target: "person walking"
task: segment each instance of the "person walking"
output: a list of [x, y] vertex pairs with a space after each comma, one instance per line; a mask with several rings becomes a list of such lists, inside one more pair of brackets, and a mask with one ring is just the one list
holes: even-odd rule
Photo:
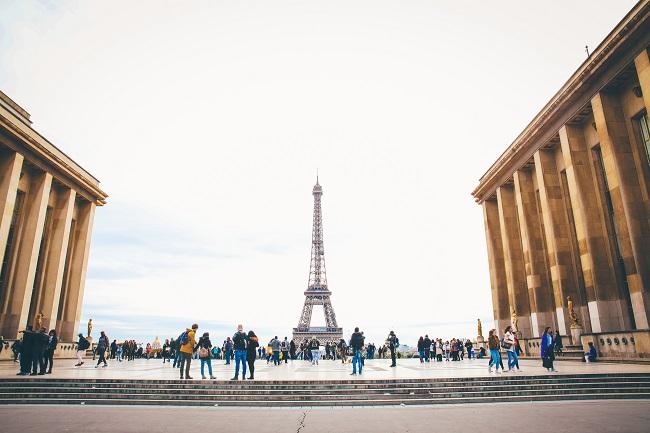
[[44, 369], [46, 374], [51, 374], [53, 365], [53, 355], [56, 350], [58, 342], [58, 338], [54, 329], [49, 331], [48, 339], [48, 343], [46, 349], [44, 359], [45, 363]]
[[235, 376], [230, 380], [238, 380], [240, 364], [242, 368], [242, 380], [246, 380], [246, 370], [247, 350], [246, 352], [247, 344], [247, 336], [243, 330], [243, 325], [239, 324], [237, 328], [237, 331], [232, 338], [233, 348], [235, 352]]
[[290, 348], [289, 353], [292, 361], [296, 359], [296, 345], [293, 339], [290, 342]]
[[390, 352], [391, 356], [391, 359], [392, 363], [390, 367], [396, 367], [396, 353], [399, 346], [399, 340], [395, 333], [391, 330], [389, 334], [387, 339]]
[[506, 349], [508, 358], [508, 372], [514, 371], [515, 366], [518, 372], [520, 370], [518, 362], [518, 356], [517, 351], [516, 338], [515, 334], [512, 329], [510, 325], [505, 328], [504, 333], [504, 337], [502, 345], [503, 348]]
[[289, 359], [289, 342], [286, 336], [285, 336], [283, 342], [282, 340], [281, 344], [282, 360], [283, 358], [285, 364], [287, 364]]
[[248, 379], [253, 381], [254, 377], [254, 365], [256, 358], [256, 351], [259, 346], [259, 342], [258, 338], [252, 330], [250, 330], [247, 335], [248, 344], [247, 345], [246, 361], [247, 361], [249, 371], [249, 375]]
[[358, 367], [358, 374], [362, 374], [363, 361], [362, 356], [362, 352], [364, 345], [364, 338], [363, 333], [360, 332], [358, 327], [355, 327], [355, 329], [351, 336], [350, 341], [350, 346], [352, 350], [352, 375], [357, 375], [357, 365]]
[[87, 339], [82, 335], [84, 334], [79, 333], [78, 336], [77, 348], [76, 355], [78, 362], [75, 366], [78, 367], [84, 364], [83, 357], [83, 355], [90, 346], [90, 344]]
[[546, 327], [540, 341], [540, 353], [543, 363], [543, 367], [547, 369], [550, 372], [555, 372], [553, 362], [555, 357], [554, 350], [554, 343], [552, 335], [553, 335], [550, 327]]
[[276, 366], [280, 364], [279, 356], [280, 352], [280, 346], [281, 346], [280, 342], [277, 337], [276, 335], [270, 342], [272, 353], [273, 362]]
[[205, 373], [205, 365], [207, 364], [208, 368], [208, 372], [211, 380], [216, 378], [213, 374], [211, 363], [211, 354], [212, 344], [209, 338], [209, 333], [205, 332], [200, 338], [195, 349], [197, 349], [199, 357], [201, 364], [201, 375], [203, 380], [207, 379], [206, 378]]
[[196, 342], [195, 338], [197, 329], [199, 328], [198, 324], [193, 324], [191, 328], [187, 328], [186, 331], [181, 334], [178, 339], [178, 343], [180, 346], [180, 379], [193, 379], [190, 375], [190, 366], [192, 358], [192, 355], [196, 346]]
[[345, 364], [347, 361], [347, 345], [344, 339], [340, 339], [338, 346], [339, 357], [341, 360], [342, 364]]
[[105, 335], [104, 331], [101, 331], [97, 346], [96, 351], [99, 357], [98, 361], [95, 367], [96, 369], [103, 361], [103, 368], [108, 366], [105, 356], [106, 351], [109, 346], [109, 338]]
[[497, 333], [496, 329], [489, 330], [488, 345], [491, 354], [491, 358], [489, 364], [489, 373], [493, 372], [492, 371], [492, 365], [495, 365], [495, 369], [496, 373], [499, 373], [499, 366], [503, 370], [501, 363], [501, 357], [499, 349], [500, 343]]
[[118, 346], [116, 340], [115, 340], [111, 343], [110, 348], [110, 359], [115, 359], [117, 348]]

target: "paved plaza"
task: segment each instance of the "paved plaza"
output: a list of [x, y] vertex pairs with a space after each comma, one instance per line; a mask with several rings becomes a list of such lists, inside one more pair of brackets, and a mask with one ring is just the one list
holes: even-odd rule
[[[366, 360], [362, 376], [355, 376], [365, 379], [403, 379], [459, 377], [480, 377], [489, 375], [487, 367], [488, 359], [427, 363], [421, 364], [418, 359], [408, 359], [398, 360], [398, 367], [390, 368], [390, 360], [384, 359]], [[141, 359], [119, 362], [110, 359], [108, 368], [95, 368], [92, 358], [88, 358], [82, 367], [73, 367], [77, 360], [69, 359], [55, 360], [53, 374], [35, 377], [40, 378], [68, 378], [137, 379], [150, 380], [155, 379], [170, 380], [179, 378], [179, 371], [157, 359]], [[312, 366], [310, 362], [298, 360], [276, 366], [263, 360], [257, 360], [255, 364], [255, 380], [349, 380], [352, 367], [349, 363], [344, 365], [339, 361], [322, 360], [318, 366]], [[557, 374], [622, 373], [650, 373], [650, 364], [592, 363], [564, 361], [556, 362]], [[540, 360], [520, 360], [522, 372], [512, 373], [503, 373], [503, 375], [538, 375], [549, 374], [541, 365]], [[230, 379], [234, 373], [234, 362], [227, 366], [223, 360], [212, 360], [213, 373], [217, 380]], [[18, 371], [18, 364], [5, 361], [0, 364], [0, 378], [13, 378]], [[195, 381], [201, 378], [199, 360], [192, 360], [191, 374]]]
[[197, 431], [217, 431], [223, 433], [253, 432], [258, 433], [347, 433], [481, 432], [496, 431], [501, 433], [520, 432], [533, 433], [562, 432], [619, 433], [636, 433], [647, 431], [650, 424], [649, 400], [632, 401], [563, 402], [551, 403], [514, 403], [508, 406], [484, 404], [426, 407], [278, 409], [175, 408], [165, 407], [65, 406], [0, 406], [0, 416], [3, 433], [57, 433], [61, 432], [126, 433]]

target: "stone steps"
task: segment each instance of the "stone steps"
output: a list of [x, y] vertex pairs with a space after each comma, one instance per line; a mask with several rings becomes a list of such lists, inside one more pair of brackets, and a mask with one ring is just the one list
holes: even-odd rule
[[245, 382], [217, 381], [70, 379], [0, 379], [0, 404], [79, 404], [225, 406], [353, 406], [476, 403], [530, 401], [650, 398], [650, 374], [586, 374], [580, 375], [519, 376], [496, 376], [468, 378], [324, 381], [255, 381]]

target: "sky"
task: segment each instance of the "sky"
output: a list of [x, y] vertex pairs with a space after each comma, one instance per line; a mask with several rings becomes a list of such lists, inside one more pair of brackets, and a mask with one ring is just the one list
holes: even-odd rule
[[[232, 334], [239, 322], [263, 338], [290, 335], [299, 318], [308, 281], [313, 203], [312, 190], [318, 170], [323, 191], [324, 245], [332, 304], [346, 335], [359, 325], [369, 341], [381, 342], [392, 328], [404, 344], [414, 344], [419, 335], [475, 337], [477, 317], [489, 328], [493, 319], [482, 211], [470, 194], [481, 176], [586, 58], [585, 44], [593, 50], [636, 3], [628, 0], [520, 1], [218, 1], [52, 1], [3, 0], [0, 4], [0, 88], [32, 114], [33, 127], [99, 179], [110, 199], [96, 213], [80, 329], [92, 316], [95, 331], [105, 330], [112, 339], [134, 338], [143, 342], [177, 335], [194, 321], [217, 338]], [[312, 325], [324, 325], [322, 310], [315, 310]]]

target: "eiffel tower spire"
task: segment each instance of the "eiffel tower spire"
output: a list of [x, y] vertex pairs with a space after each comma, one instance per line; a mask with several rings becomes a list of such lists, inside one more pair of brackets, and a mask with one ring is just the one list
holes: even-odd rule
[[[331, 293], [328, 288], [325, 264], [321, 200], [323, 193], [322, 187], [319, 183], [317, 174], [316, 183], [313, 188], [314, 203], [311, 256], [308, 286], [304, 293], [305, 301], [299, 322], [298, 327], [294, 329], [294, 340], [299, 341], [306, 340], [316, 337], [321, 343], [330, 342], [338, 342], [342, 336], [342, 328], [338, 327], [335, 313], [330, 300]], [[314, 305], [323, 305], [326, 327], [311, 327], [311, 318]]]

